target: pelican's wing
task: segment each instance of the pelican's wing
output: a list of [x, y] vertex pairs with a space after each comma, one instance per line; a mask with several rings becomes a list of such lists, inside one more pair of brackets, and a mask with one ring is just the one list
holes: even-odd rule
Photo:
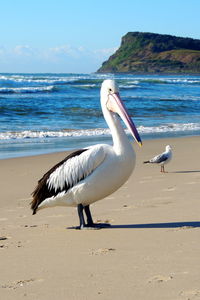
[[88, 176], [104, 161], [106, 154], [102, 145], [98, 145], [87, 149], [82, 149], [72, 153], [68, 156], [62, 161], [49, 170], [38, 182], [37, 186], [33, 193], [33, 200], [31, 204], [31, 208], [33, 209], [33, 213], [35, 213], [39, 204], [44, 200], [53, 196], [55, 196], [64, 191], [65, 193], [69, 189]]
[[162, 153], [162, 154], [156, 156], [149, 161], [152, 163], [160, 163], [166, 161], [168, 159], [168, 155], [166, 153]]

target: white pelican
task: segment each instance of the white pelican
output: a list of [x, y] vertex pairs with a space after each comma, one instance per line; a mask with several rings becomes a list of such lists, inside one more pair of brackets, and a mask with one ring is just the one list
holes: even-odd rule
[[[142, 142], [136, 128], [127, 111], [120, 97], [117, 85], [114, 80], [106, 80], [102, 83], [101, 90], [101, 104], [104, 117], [110, 129], [113, 140], [113, 146], [105, 144], [99, 144], [79, 150], [71, 154], [62, 161], [49, 170], [38, 182], [38, 184], [33, 193], [33, 199], [31, 203], [31, 207], [34, 215], [39, 210], [47, 207], [60, 206], [77, 206], [80, 223], [79, 229], [95, 227], [101, 227], [101, 224], [94, 224], [91, 215], [89, 205], [99, 200], [104, 198], [114, 192], [125, 183], [133, 171], [135, 164], [135, 152], [122, 126], [118, 116], [120, 116], [131, 133], [141, 147]], [[83, 214], [84, 210], [86, 215], [86, 222]]]
[[169, 163], [172, 158], [172, 149], [170, 145], [167, 145], [165, 151], [162, 153], [158, 155], [157, 155], [151, 159], [147, 161], [144, 161], [145, 164], [148, 163], [158, 164], [161, 165], [161, 172], [164, 173], [165, 173], [164, 165], [168, 163]]

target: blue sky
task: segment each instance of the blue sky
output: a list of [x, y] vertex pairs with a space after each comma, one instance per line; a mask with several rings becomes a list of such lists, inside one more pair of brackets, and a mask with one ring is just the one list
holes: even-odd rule
[[1, 1], [0, 12], [0, 72], [33, 72], [88, 73], [95, 72], [101, 65], [120, 45], [121, 37], [130, 31], [152, 32], [200, 39], [200, 0], [125, 0], [122, 1], [112, 0], [7, 0]]

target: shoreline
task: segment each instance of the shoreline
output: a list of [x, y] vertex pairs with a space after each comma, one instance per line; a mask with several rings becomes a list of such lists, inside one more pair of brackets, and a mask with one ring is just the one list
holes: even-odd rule
[[[38, 180], [47, 170], [66, 156], [70, 151], [0, 160], [0, 179], [1, 183], [0, 216], [0, 252], [1, 259], [0, 290], [3, 299], [9, 300], [13, 299], [20, 300], [24, 297], [30, 300], [38, 299], [45, 300], [53, 300], [57, 297], [61, 300], [69, 299], [73, 300], [114, 299], [119, 300], [124, 299], [153, 300], [158, 299], [169, 300], [173, 299], [182, 300], [198, 297], [200, 293], [199, 282], [199, 264], [200, 204], [199, 199], [200, 165], [199, 157], [200, 139], [195, 136], [191, 137], [145, 140], [143, 147], [134, 146], [137, 158], [135, 170], [127, 182], [118, 191], [106, 198], [93, 204], [91, 210], [95, 221], [110, 222], [111, 228], [96, 230], [76, 230], [68, 228], [78, 225], [77, 212], [75, 208], [62, 207], [48, 208], [40, 211], [33, 216], [30, 208], [31, 194]], [[162, 152], [167, 144], [171, 144], [173, 151], [173, 159], [165, 168], [168, 173], [164, 174], [160, 173], [160, 167], [155, 165], [144, 165], [143, 161]]]
[[[78, 137], [65, 139], [61, 138], [48, 138], [46, 142], [46, 151], [44, 146], [45, 142], [41, 143], [41, 142], [37, 143], [37, 141], [33, 140], [30, 145], [25, 143], [19, 144], [18, 143], [16, 147], [24, 148], [24, 150], [18, 151], [12, 150], [12, 145], [14, 144], [8, 143], [7, 149], [6, 147], [2, 153], [0, 150], [0, 161], [6, 159], [18, 158], [23, 157], [36, 156], [48, 154], [58, 153], [67, 151], [71, 152], [77, 149], [84, 148], [97, 144], [103, 143], [112, 144], [112, 139], [111, 135], [106, 135], [104, 136], [82, 137], [76, 138]], [[141, 135], [143, 141], [146, 143], [146, 141], [161, 140], [170, 139], [189, 138], [196, 137], [200, 136], [198, 131], [196, 134], [190, 135], [184, 134], [176, 136], [177, 135], [170, 135], [170, 133], [164, 136], [163, 137], [163, 133], [157, 134], [150, 136]], [[41, 151], [41, 145], [43, 145], [43, 149]], [[52, 145], [48, 148], [49, 143]], [[35, 147], [34, 149], [31, 147]], [[132, 137], [131, 140], [132, 142]], [[70, 142], [70, 147], [69, 145]]]

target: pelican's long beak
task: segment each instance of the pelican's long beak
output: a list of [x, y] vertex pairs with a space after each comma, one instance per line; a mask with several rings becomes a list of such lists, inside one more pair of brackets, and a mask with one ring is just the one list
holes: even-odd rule
[[139, 145], [140, 146], [142, 146], [142, 141], [138, 132], [130, 116], [129, 115], [127, 110], [120, 97], [119, 93], [114, 93], [109, 95], [109, 99], [107, 105], [108, 109], [114, 112], [118, 113], [118, 114], [121, 118], [125, 124], [136, 141]]

